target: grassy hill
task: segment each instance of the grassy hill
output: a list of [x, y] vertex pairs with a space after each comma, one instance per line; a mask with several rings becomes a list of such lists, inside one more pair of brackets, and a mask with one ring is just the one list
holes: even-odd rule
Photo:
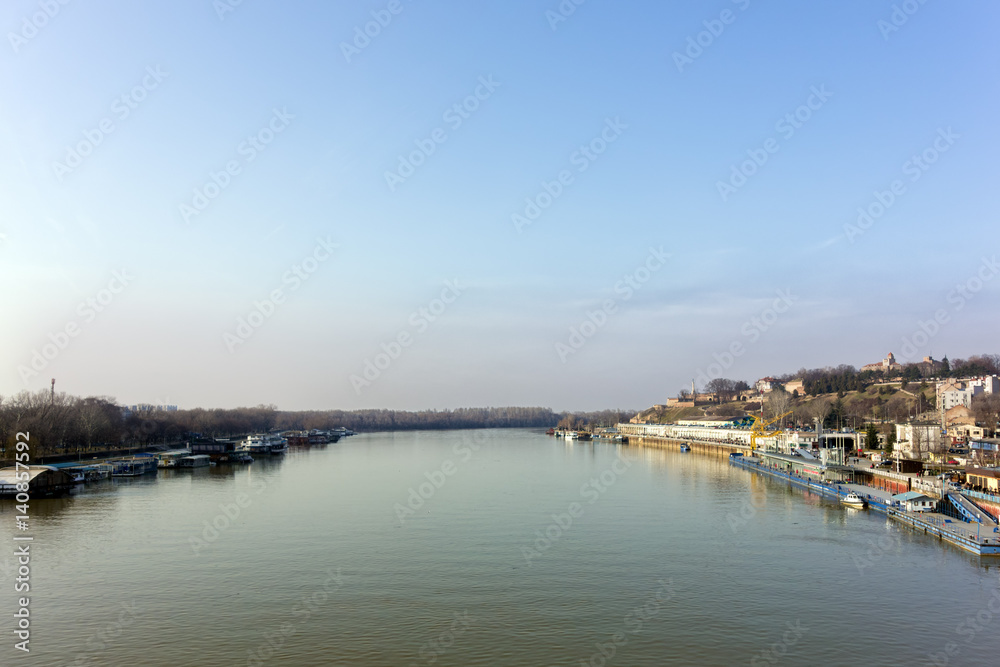
[[[938, 415], [935, 409], [935, 388], [928, 384], [909, 383], [904, 389], [901, 382], [888, 382], [870, 386], [862, 390], [802, 397], [792, 396], [785, 410], [792, 410], [786, 424], [812, 424], [815, 416], [825, 416], [827, 427], [848, 426], [859, 428], [869, 421], [880, 421], [901, 422], [915, 416], [921, 419], [936, 419]], [[716, 415], [739, 417], [749, 414], [759, 414], [759, 403], [750, 404], [738, 401], [724, 404], [700, 405], [696, 407], [660, 409], [653, 407], [640, 413], [643, 420], [654, 423], [673, 423], [682, 419], [692, 419]], [[769, 412], [769, 397], [765, 395], [765, 415]]]

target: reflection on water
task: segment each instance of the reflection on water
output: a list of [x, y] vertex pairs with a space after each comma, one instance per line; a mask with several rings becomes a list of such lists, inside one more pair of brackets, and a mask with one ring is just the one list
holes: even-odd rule
[[[926, 664], [951, 641], [962, 648], [952, 664], [993, 664], [998, 633], [957, 634], [956, 623], [987, 608], [1000, 583], [994, 565], [869, 513], [854, 511], [727, 464], [727, 455], [556, 439], [527, 429], [361, 435], [322, 449], [290, 451], [285, 457], [195, 470], [163, 470], [153, 477], [108, 480], [82, 488], [69, 498], [32, 501], [32, 654], [27, 661], [9, 643], [0, 647], [0, 664], [208, 665], [692, 665], [774, 664], [793, 665]], [[0, 599], [5, 609], [14, 609], [12, 549], [0, 554]], [[10, 545], [14, 512], [11, 501], [0, 502], [0, 542]], [[927, 608], [928, 600], [945, 623], [913, 623], [913, 611]], [[12, 619], [5, 613], [2, 630], [12, 637]]]

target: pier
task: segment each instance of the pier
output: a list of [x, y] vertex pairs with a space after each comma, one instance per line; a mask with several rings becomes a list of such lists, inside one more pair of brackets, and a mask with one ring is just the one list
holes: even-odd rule
[[[972, 528], [969, 522], [934, 512], [906, 512], [895, 506], [887, 492], [856, 484], [829, 482], [813, 479], [809, 479], [764, 465], [758, 459], [747, 456], [731, 456], [730, 464], [788, 482], [792, 486], [813, 492], [838, 502], [849, 493], [854, 492], [866, 500], [869, 509], [886, 515], [891, 518], [980, 556], [1000, 556], [1000, 537], [996, 522], [984, 515]], [[985, 513], [962, 496], [958, 503], [968, 503], [973, 509], [966, 509], [981, 515]], [[961, 494], [948, 494], [950, 498]]]

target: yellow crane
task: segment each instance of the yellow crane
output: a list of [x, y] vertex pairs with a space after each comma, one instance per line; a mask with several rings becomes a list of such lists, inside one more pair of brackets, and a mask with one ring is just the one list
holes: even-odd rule
[[774, 430], [768, 430], [768, 427], [772, 424], [791, 414], [792, 410], [784, 413], [766, 421], [756, 415], [753, 415], [754, 422], [751, 428], [751, 456], [755, 455], [757, 447], [757, 438], [763, 438], [772, 437], [782, 432], [780, 427]]

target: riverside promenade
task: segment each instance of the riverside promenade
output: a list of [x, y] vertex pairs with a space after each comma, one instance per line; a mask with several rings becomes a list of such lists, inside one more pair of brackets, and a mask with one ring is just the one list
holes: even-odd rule
[[882, 513], [895, 520], [980, 556], [1000, 556], [1000, 533], [995, 531], [996, 524], [992, 522], [971, 523], [939, 513], [923, 512], [908, 512], [893, 504], [889, 492], [861, 485], [839, 482], [825, 482], [778, 470], [764, 464], [757, 458], [746, 456], [731, 456], [729, 464], [785, 481], [792, 485], [838, 502], [849, 493], [853, 492], [865, 499], [870, 510]]

